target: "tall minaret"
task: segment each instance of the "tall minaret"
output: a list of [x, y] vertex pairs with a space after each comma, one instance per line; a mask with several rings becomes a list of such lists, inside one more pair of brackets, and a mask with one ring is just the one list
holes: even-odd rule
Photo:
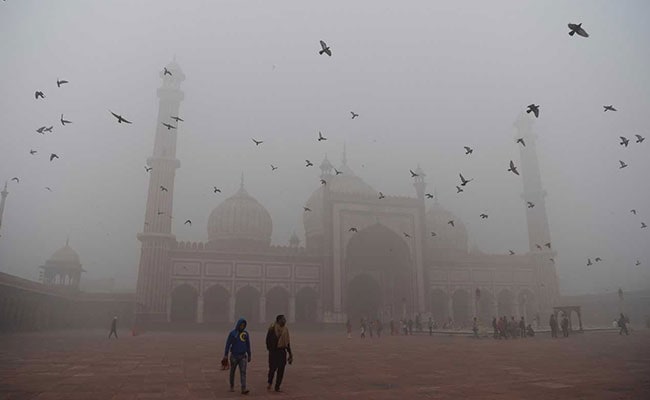
[[[136, 294], [136, 315], [138, 323], [167, 321], [167, 303], [170, 289], [169, 274], [170, 267], [168, 253], [176, 238], [171, 232], [171, 219], [172, 215], [175, 172], [181, 163], [176, 158], [177, 133], [180, 129], [182, 122], [173, 121], [170, 116], [179, 116], [179, 106], [185, 95], [180, 89], [180, 85], [185, 79], [185, 75], [175, 60], [166, 66], [171, 75], [160, 72], [162, 85], [157, 91], [159, 102], [159, 110], [157, 119], [153, 155], [147, 159], [147, 165], [151, 167], [143, 233], [138, 234], [138, 239], [142, 244]], [[177, 129], [169, 129], [161, 124], [167, 123], [177, 127]]]
[[4, 212], [6, 198], [8, 194], [7, 187], [7, 182], [5, 182], [3, 190], [0, 193], [1, 197], [0, 204], [0, 229], [2, 225], [3, 214]]
[[[533, 118], [526, 114], [522, 113], [515, 123], [516, 132], [516, 139], [523, 138], [525, 146], [518, 144], [520, 150], [521, 164], [520, 168], [523, 182], [523, 205], [526, 211], [530, 254], [534, 264], [535, 281], [537, 282], [537, 294], [539, 310], [545, 314], [550, 313], [552, 307], [556, 305], [559, 295], [557, 271], [553, 260], [556, 255], [552, 244], [545, 204], [546, 191], [543, 189], [536, 148], [537, 135], [532, 132]], [[551, 248], [546, 247], [547, 243], [551, 243]], [[532, 203], [534, 207], [529, 207], [528, 202]], [[542, 246], [542, 251], [536, 246]]]

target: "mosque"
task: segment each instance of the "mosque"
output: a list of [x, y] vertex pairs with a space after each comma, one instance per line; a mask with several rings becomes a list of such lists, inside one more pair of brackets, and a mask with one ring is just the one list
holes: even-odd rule
[[[305, 203], [310, 210], [303, 215], [305, 238], [304, 246], [295, 234], [284, 247], [271, 245], [273, 219], [262, 204], [249, 194], [244, 184], [210, 213], [207, 229], [207, 240], [199, 242], [178, 241], [172, 231], [171, 222], [175, 174], [181, 163], [176, 158], [177, 130], [170, 131], [161, 125], [172, 115], [177, 115], [184, 96], [181, 85], [186, 76], [175, 61], [166, 66], [172, 75], [161, 73], [162, 85], [158, 90], [159, 110], [153, 154], [146, 162], [151, 169], [143, 230], [138, 235], [141, 247], [136, 296], [136, 319], [142, 323], [226, 323], [243, 314], [252, 322], [265, 322], [277, 314], [286, 314], [290, 322], [342, 323], [349, 318], [355, 321], [362, 316], [375, 316], [386, 320], [430, 314], [437, 321], [452, 319], [457, 326], [468, 325], [474, 315], [486, 322], [496, 315], [532, 318], [550, 313], [559, 296], [553, 248], [542, 245], [551, 242], [533, 132], [530, 119], [521, 117], [514, 125], [527, 144], [521, 148], [521, 171], [523, 182], [522, 206], [526, 208], [530, 252], [520, 255], [488, 255], [469, 251], [467, 230], [461, 220], [446, 210], [436, 201], [429, 209], [425, 204], [425, 172], [419, 169], [413, 180], [414, 196], [381, 196], [348, 166], [345, 155], [337, 169], [343, 173], [338, 176], [327, 157], [320, 165], [321, 178], [328, 183], [316, 189]], [[534, 208], [525, 207], [527, 200], [534, 203]]]

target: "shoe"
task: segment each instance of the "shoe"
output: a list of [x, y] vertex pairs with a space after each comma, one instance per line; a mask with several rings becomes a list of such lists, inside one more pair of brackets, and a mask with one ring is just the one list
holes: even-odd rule
[[275, 387], [274, 391], [280, 393], [283, 391], [278, 387]]
[[249, 394], [250, 391], [247, 389], [242, 389], [241, 393], [242, 395], [246, 395]]

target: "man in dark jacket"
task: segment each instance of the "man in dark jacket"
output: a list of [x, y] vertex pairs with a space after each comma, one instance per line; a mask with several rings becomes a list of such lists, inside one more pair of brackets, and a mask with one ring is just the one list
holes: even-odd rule
[[232, 393], [234, 389], [235, 370], [239, 365], [241, 385], [241, 394], [248, 394], [249, 391], [246, 387], [246, 373], [247, 363], [251, 361], [251, 349], [249, 335], [246, 330], [247, 322], [244, 318], [240, 318], [235, 327], [229, 334], [226, 343], [224, 353], [224, 360], [228, 360], [228, 355], [230, 352], [230, 372], [229, 376], [230, 390]]
[[287, 360], [287, 352], [288, 354], [288, 363], [292, 364], [293, 359], [290, 344], [290, 338], [285, 316], [281, 314], [277, 316], [275, 321], [268, 329], [266, 337], [266, 346], [269, 353], [269, 363], [268, 382], [267, 390], [270, 390], [273, 383], [274, 376], [277, 370], [277, 376], [275, 384], [275, 392], [281, 392], [280, 388], [282, 381]]
[[111, 326], [108, 338], [110, 339], [112, 335], [115, 335], [116, 339], [118, 338], [117, 331], [117, 316], [114, 316], [114, 317], [111, 323]]

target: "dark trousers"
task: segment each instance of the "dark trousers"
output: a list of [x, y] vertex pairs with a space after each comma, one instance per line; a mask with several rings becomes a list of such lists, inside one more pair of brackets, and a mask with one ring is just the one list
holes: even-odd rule
[[287, 353], [286, 349], [277, 349], [269, 351], [269, 360], [268, 385], [272, 385], [274, 377], [277, 370], [277, 376], [275, 384], [275, 389], [279, 390], [282, 382], [285, 368], [287, 361]]
[[115, 335], [116, 338], [118, 338], [117, 332], [115, 328], [112, 328], [109, 334], [108, 338], [110, 339], [113, 336], [111, 335]]
[[620, 328], [619, 335], [623, 335], [621, 334], [625, 333], [625, 335], [629, 335], [629, 333], [626, 325], [621, 325]]

